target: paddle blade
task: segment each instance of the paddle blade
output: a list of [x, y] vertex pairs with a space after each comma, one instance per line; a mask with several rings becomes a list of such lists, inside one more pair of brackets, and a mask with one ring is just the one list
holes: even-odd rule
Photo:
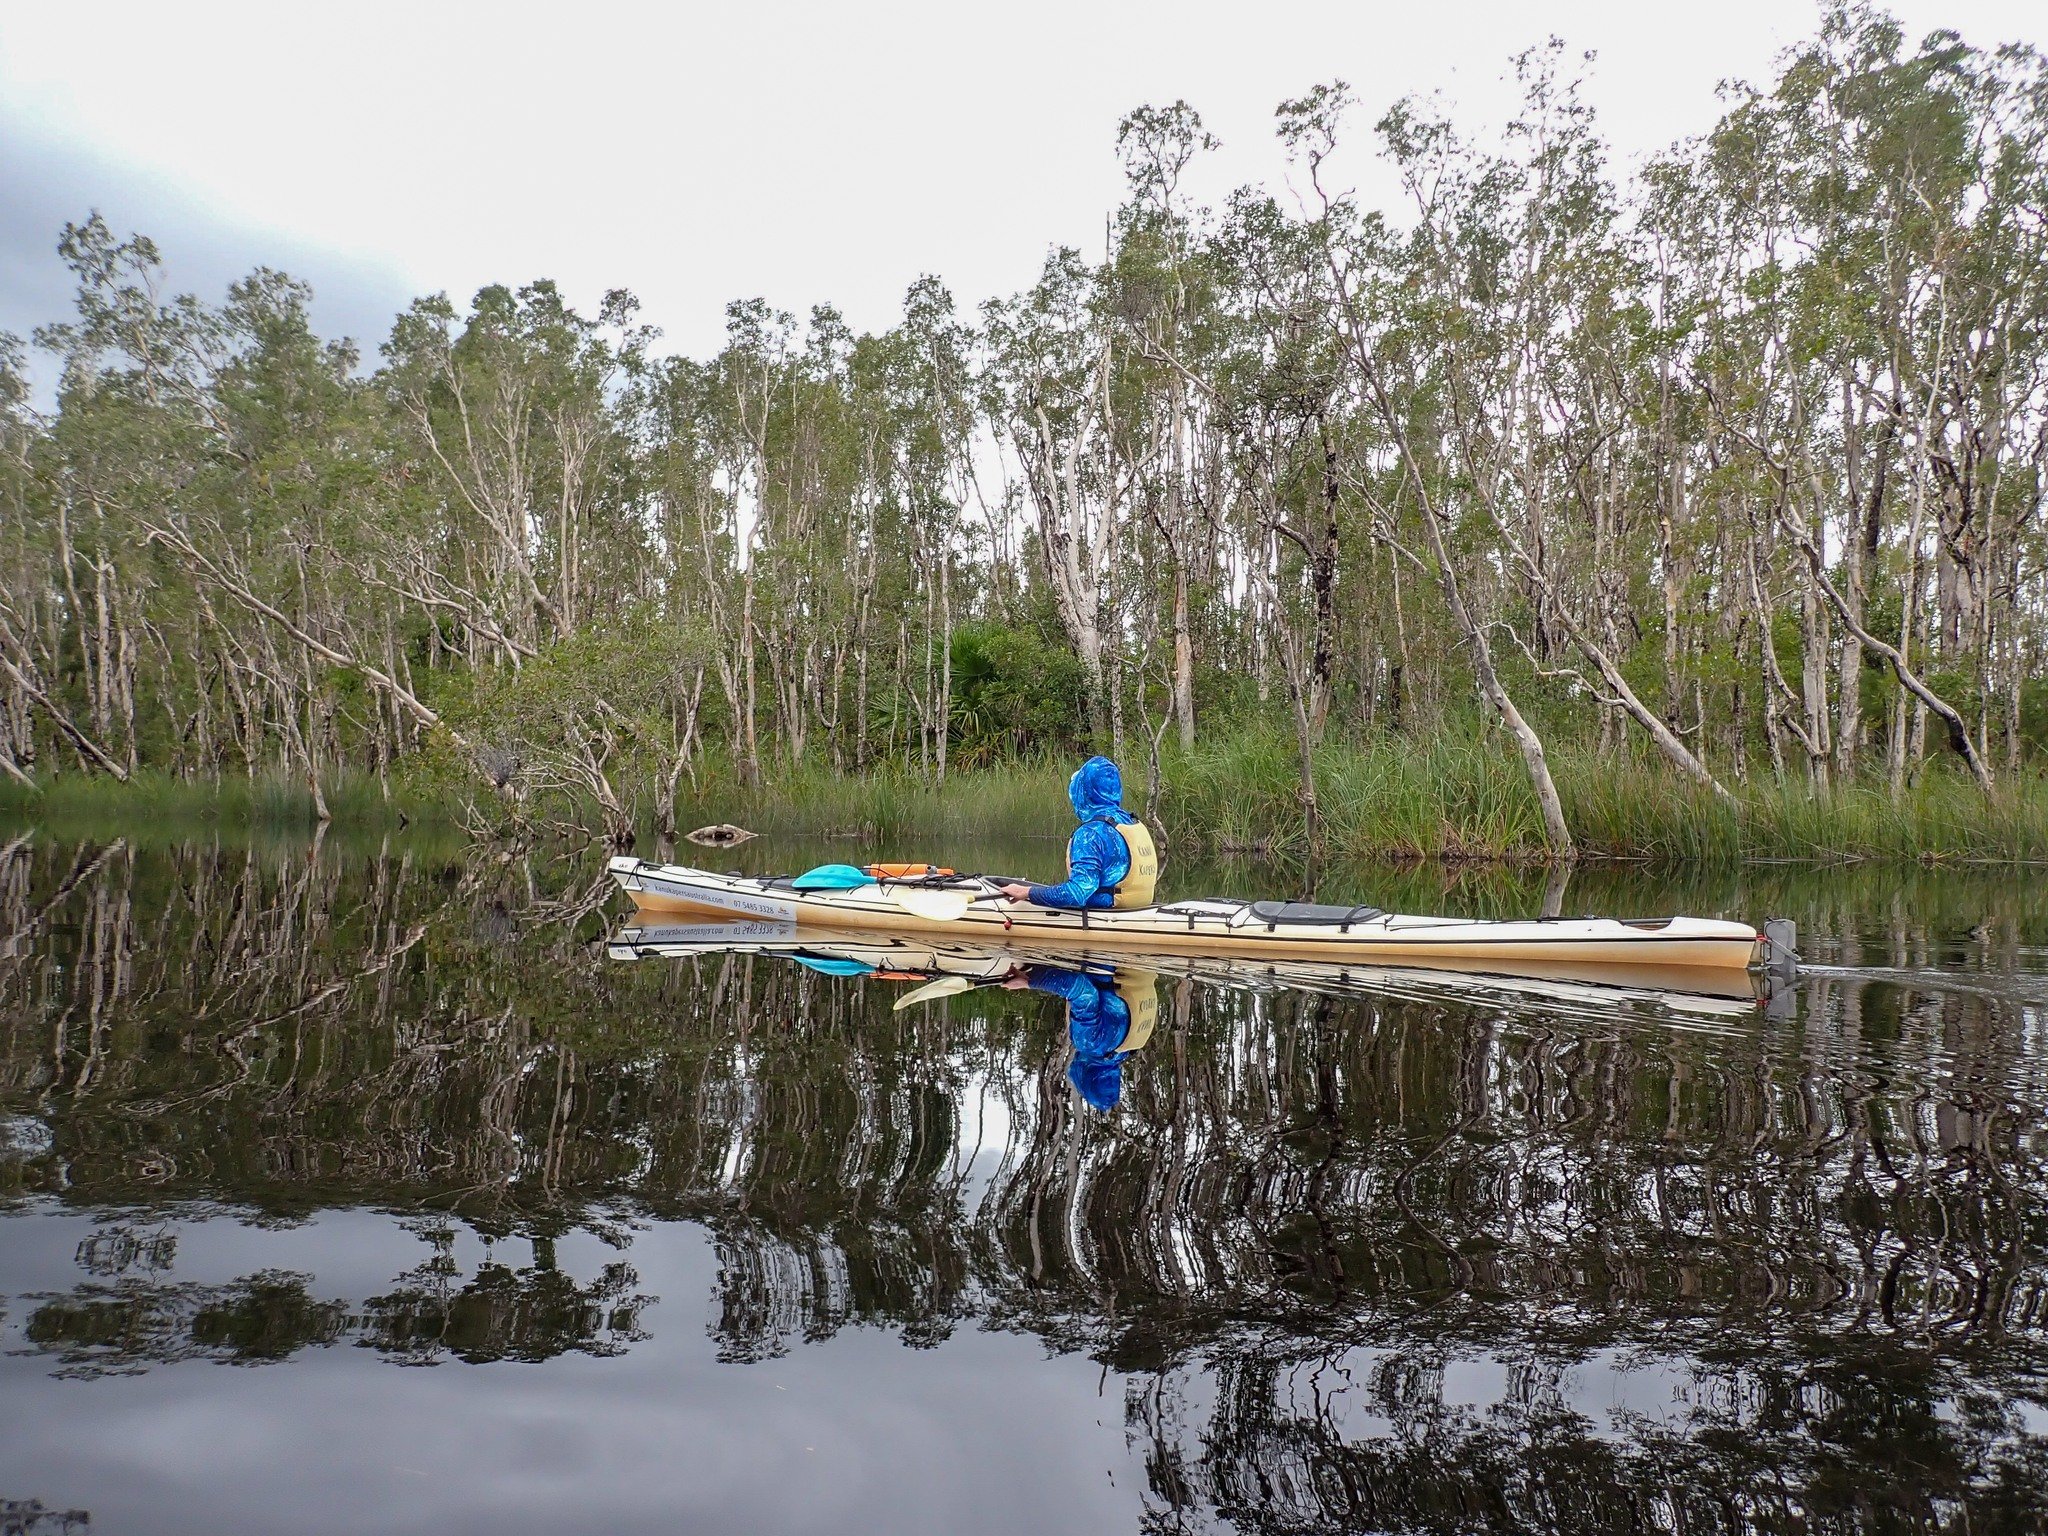
[[838, 977], [865, 977], [876, 971], [874, 966], [866, 962], [845, 958], [799, 954], [791, 956], [798, 964], [820, 973]]
[[972, 989], [977, 984], [967, 976], [949, 975], [908, 992], [894, 1001], [892, 1011], [902, 1011], [916, 1004], [959, 994]]
[[972, 905], [973, 897], [969, 892], [957, 891], [883, 887], [883, 895], [912, 915], [929, 921], [950, 922], [959, 920]]
[[795, 877], [791, 883], [798, 891], [821, 890], [850, 890], [874, 883], [872, 877], [862, 870], [846, 864], [827, 864], [812, 869]]

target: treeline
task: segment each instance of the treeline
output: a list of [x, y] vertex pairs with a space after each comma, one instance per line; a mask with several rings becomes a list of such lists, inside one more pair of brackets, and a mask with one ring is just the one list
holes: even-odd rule
[[[2048, 743], [2041, 501], [2048, 448], [2048, 73], [2029, 47], [1983, 51], [1941, 32], [1912, 47], [1891, 18], [1834, 7], [1767, 88], [1734, 91], [1712, 131], [1620, 176], [1556, 46], [1519, 57], [1522, 112], [1492, 147], [1410, 100], [1365, 126], [1338, 84], [1279, 107], [1292, 184], [1200, 207], [1186, 182], [1213, 142], [1186, 103], [1131, 112], [1116, 139], [1129, 184], [1100, 259], [1058, 249], [1030, 289], [964, 315], [937, 278], [915, 283], [893, 329], [860, 335], [822, 306], [802, 324], [757, 299], [729, 307], [726, 345], [710, 359], [664, 356], [624, 291], [583, 315], [549, 282], [418, 300], [397, 319], [375, 366], [310, 329], [305, 285], [260, 269], [216, 305], [165, 293], [157, 250], [92, 218], [63, 232], [78, 312], [33, 338], [62, 364], [55, 409], [36, 410], [21, 342], [0, 341], [0, 769], [26, 786], [51, 773], [303, 776], [317, 802], [338, 772], [486, 780], [514, 807], [565, 795], [620, 833], [648, 814], [666, 831], [708, 771], [758, 783], [797, 763], [922, 775], [1099, 743], [1150, 769], [1222, 731], [1285, 732], [1313, 832], [1320, 744], [1498, 722], [1528, 771], [1553, 848], [1573, 846], [1545, 742], [1642, 757], [1718, 796], [1744, 778], [1905, 786], [1946, 758], [1989, 791]], [[1408, 200], [1370, 209], [1343, 190], [1337, 149], [1390, 166]]]

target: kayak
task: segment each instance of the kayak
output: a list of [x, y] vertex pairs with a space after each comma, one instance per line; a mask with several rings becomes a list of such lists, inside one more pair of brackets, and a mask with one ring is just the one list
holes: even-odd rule
[[[762, 918], [686, 922], [642, 912], [611, 935], [607, 952], [614, 961], [682, 960], [717, 955], [757, 955], [785, 959], [829, 975], [905, 983], [952, 977], [979, 987], [999, 982], [1021, 966], [1048, 965], [1106, 973], [1137, 971], [1234, 990], [1267, 993], [1285, 990], [1329, 996], [1389, 995], [1428, 999], [1520, 999], [1576, 1007], [1602, 1018], [1619, 1001], [1653, 1002], [1677, 1014], [1740, 1020], [1771, 1000], [1768, 978], [1739, 970], [1643, 965], [1588, 965], [1554, 961], [1519, 961], [1510, 972], [1476, 971], [1470, 964], [1442, 965], [1417, 956], [1404, 965], [1296, 960], [1270, 957], [1176, 955], [1123, 946], [1107, 952], [1084, 945], [1034, 945], [821, 928]], [[898, 1006], [922, 1000], [929, 987], [900, 999]]]
[[986, 878], [970, 876], [876, 877], [849, 889], [802, 889], [795, 877], [724, 874], [622, 856], [610, 861], [609, 873], [643, 913], [722, 916], [837, 929], [976, 939], [1004, 944], [1336, 962], [1369, 959], [1485, 967], [1522, 964], [1635, 965], [1741, 972], [1770, 958], [1765, 936], [1748, 923], [1678, 916], [1652, 919], [1544, 918], [1499, 921], [1388, 913], [1372, 906], [1198, 898], [1131, 908], [1063, 911], [1008, 900]]

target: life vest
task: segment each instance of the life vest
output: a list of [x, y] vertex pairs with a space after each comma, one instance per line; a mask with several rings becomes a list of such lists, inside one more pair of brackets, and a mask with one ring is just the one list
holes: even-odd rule
[[1158, 856], [1155, 843], [1148, 829], [1140, 822], [1135, 821], [1113, 827], [1126, 844], [1129, 854], [1129, 869], [1114, 887], [1112, 899], [1113, 910], [1154, 906], [1158, 872]]
[[1149, 1040], [1154, 1030], [1159, 1010], [1156, 974], [1147, 971], [1119, 968], [1111, 980], [1112, 987], [1127, 1009], [1130, 1021], [1123, 1038], [1117, 1047], [1119, 1054], [1132, 1052], [1142, 1048]]

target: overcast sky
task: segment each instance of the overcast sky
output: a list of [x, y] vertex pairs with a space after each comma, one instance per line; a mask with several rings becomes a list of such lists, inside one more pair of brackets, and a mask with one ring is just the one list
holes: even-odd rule
[[[67, 310], [69, 283], [52, 249], [60, 224], [98, 206], [118, 232], [143, 230], [163, 247], [175, 285], [212, 297], [256, 263], [284, 267], [316, 285], [316, 323], [376, 348], [411, 295], [550, 276], [588, 308], [611, 286], [631, 288], [674, 348], [702, 353], [718, 345], [726, 301], [758, 294], [795, 313], [830, 300], [861, 330], [887, 326], [914, 278], [937, 272], [965, 307], [1028, 283], [1053, 243], [1097, 249], [1122, 183], [1112, 147], [1117, 119], [1136, 104], [1187, 99], [1226, 143], [1204, 186], [1283, 178], [1270, 127], [1274, 103], [1333, 76], [1349, 80], [1362, 103], [1358, 129], [1402, 94], [1440, 92], [1473, 124], [1497, 121], [1508, 107], [1507, 58], [1551, 32], [1596, 55], [1589, 93], [1624, 164], [1712, 124], [1718, 80], [1767, 77], [1775, 51], [1816, 29], [1819, 12], [1782, 0], [1720, 0], [1700, 7], [1555, 0], [1548, 4], [1137, 3], [1042, 0], [1024, 7], [953, 4], [480, 5], [125, 3], [19, 4], [0, 9], [0, 328], [21, 333]], [[1894, 7], [1912, 34], [1949, 25], [1973, 42], [2044, 41], [2037, 0], [1908, 0]], [[1372, 192], [1375, 167], [1354, 161], [1346, 174]]]

